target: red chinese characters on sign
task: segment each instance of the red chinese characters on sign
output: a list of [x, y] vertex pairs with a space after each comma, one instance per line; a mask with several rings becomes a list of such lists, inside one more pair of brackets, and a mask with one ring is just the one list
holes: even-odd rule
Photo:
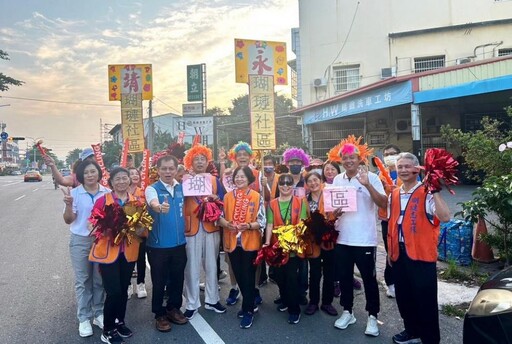
[[273, 70], [271, 69], [273, 68], [265, 63], [269, 60], [268, 59], [263, 57], [264, 50], [262, 49], [258, 49], [257, 52], [256, 59], [257, 60], [252, 62], [252, 69], [253, 71], [257, 69], [257, 74], [259, 75], [263, 75], [265, 71], [269, 72], [269, 71]]

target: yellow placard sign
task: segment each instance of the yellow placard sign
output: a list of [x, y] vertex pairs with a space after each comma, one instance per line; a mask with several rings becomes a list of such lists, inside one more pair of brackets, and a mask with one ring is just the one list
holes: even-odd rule
[[152, 68], [151, 64], [128, 64], [124, 65], [108, 65], [108, 73], [109, 101], [121, 101], [121, 94], [141, 94], [143, 100], [149, 100], [153, 99]]
[[274, 91], [273, 76], [269, 76], [249, 75], [249, 94], [251, 126], [251, 145], [254, 150], [269, 150], [276, 149], [275, 119], [274, 102]]
[[134, 153], [141, 152], [145, 149], [144, 138], [143, 117], [142, 106], [142, 94], [132, 94], [128, 93], [121, 95], [122, 132], [124, 140], [129, 139], [128, 153]]
[[261, 41], [242, 39], [235, 39], [235, 61], [236, 83], [248, 83], [248, 76], [252, 75], [273, 76], [275, 85], [288, 85], [287, 73], [286, 43], [282, 42]]

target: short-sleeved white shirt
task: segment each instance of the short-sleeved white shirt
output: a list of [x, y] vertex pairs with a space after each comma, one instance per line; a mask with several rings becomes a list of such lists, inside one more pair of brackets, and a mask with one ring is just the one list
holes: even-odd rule
[[70, 226], [70, 231], [74, 234], [82, 236], [89, 236], [88, 220], [94, 205], [97, 199], [110, 192], [111, 190], [99, 184], [99, 191], [94, 196], [86, 191], [83, 185], [79, 185], [79, 186], [71, 190], [70, 194], [73, 198], [72, 212], [77, 215], [75, 219]]
[[[348, 178], [345, 171], [335, 177], [332, 185], [337, 186], [348, 186], [355, 187], [357, 191], [357, 212], [345, 212], [336, 222], [336, 228], [340, 233], [337, 239], [338, 244], [353, 246], [377, 246], [378, 242], [377, 237], [377, 227], [376, 214], [378, 207], [372, 199], [368, 189], [359, 182], [356, 177]], [[386, 195], [381, 181], [377, 175], [368, 171], [368, 178], [370, 183], [379, 194]]]

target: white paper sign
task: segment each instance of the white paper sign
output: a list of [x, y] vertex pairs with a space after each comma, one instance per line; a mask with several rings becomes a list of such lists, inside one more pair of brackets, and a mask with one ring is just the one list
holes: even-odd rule
[[329, 186], [324, 188], [323, 192], [324, 208], [324, 212], [330, 212], [341, 207], [344, 212], [350, 212], [357, 211], [357, 191], [355, 187], [345, 186]]
[[201, 174], [197, 174], [193, 176], [188, 174], [184, 175], [182, 185], [183, 192], [184, 196], [200, 196], [211, 195], [212, 191], [211, 174], [205, 173]]
[[222, 179], [222, 182], [225, 189], [227, 193], [228, 193], [236, 189], [236, 187], [233, 182], [233, 175], [231, 174], [227, 175], [225, 174]]

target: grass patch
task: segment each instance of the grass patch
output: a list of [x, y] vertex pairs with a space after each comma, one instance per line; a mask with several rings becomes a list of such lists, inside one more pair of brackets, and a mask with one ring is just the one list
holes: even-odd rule
[[441, 313], [447, 316], [462, 318], [463, 318], [469, 305], [470, 304], [466, 302], [461, 304], [453, 305], [449, 304], [445, 305], [442, 306]]

